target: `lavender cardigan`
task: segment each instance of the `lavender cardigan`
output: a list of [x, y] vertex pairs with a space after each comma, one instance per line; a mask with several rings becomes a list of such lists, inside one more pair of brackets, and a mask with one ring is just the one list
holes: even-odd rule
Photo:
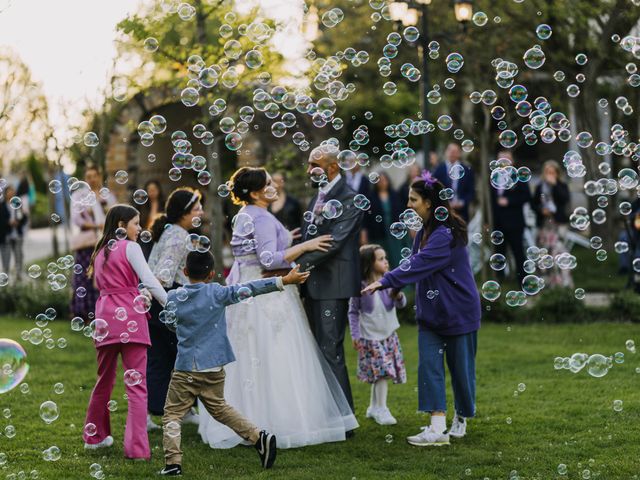
[[[356, 340], [361, 338], [360, 325], [360, 312], [371, 313], [374, 307], [374, 295], [379, 295], [386, 310], [389, 311], [395, 308], [404, 308], [407, 303], [406, 297], [401, 291], [399, 296], [395, 300], [391, 298], [389, 290], [379, 290], [371, 295], [365, 295], [361, 297], [353, 297], [350, 299], [348, 315], [351, 334], [352, 339]], [[366, 282], [362, 282], [362, 288], [366, 287]]]

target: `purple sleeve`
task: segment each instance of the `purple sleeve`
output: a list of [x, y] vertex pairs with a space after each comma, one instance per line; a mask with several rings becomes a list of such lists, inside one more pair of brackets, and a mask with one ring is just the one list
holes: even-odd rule
[[[277, 225], [269, 216], [260, 216], [254, 220], [255, 229], [254, 232], [254, 237], [256, 241], [256, 255], [265, 269], [280, 269], [290, 267], [290, 264], [284, 260], [285, 250], [278, 250], [278, 244]], [[264, 257], [261, 255], [265, 252], [269, 252], [272, 254]], [[267, 259], [268, 265], [262, 262]], [[268, 260], [272, 260], [270, 263]]]
[[385, 274], [380, 282], [383, 288], [401, 288], [409, 284], [415, 283], [426, 278], [450, 264], [452, 234], [441, 228], [437, 228], [431, 235], [424, 248], [423, 248], [409, 258], [410, 266], [406, 271], [399, 267]]
[[360, 297], [351, 297], [349, 304], [348, 316], [351, 335], [352, 339], [356, 340], [360, 338], [359, 318], [360, 308]]

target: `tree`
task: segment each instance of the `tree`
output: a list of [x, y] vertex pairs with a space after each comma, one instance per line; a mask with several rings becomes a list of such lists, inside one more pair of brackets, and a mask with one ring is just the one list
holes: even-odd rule
[[22, 160], [34, 152], [41, 153], [44, 149], [43, 133], [46, 129], [48, 124], [48, 106], [40, 85], [33, 81], [30, 70], [14, 51], [6, 47], [0, 47], [0, 156], [3, 160], [2, 168], [6, 171], [11, 161]]
[[[273, 33], [273, 22], [266, 19], [257, 8], [245, 16], [234, 12], [232, 2], [216, 0], [195, 0], [192, 5], [176, 4], [177, 10], [170, 6], [153, 4], [119, 23], [118, 28], [122, 35], [118, 45], [120, 53], [126, 60], [137, 59], [137, 68], [130, 72], [120, 75], [116, 82], [125, 81], [130, 95], [143, 95], [146, 88], [160, 87], [180, 93], [182, 100], [197, 112], [195, 123], [203, 123], [211, 133], [215, 132], [214, 140], [205, 144], [208, 169], [214, 179], [207, 188], [209, 217], [212, 221], [211, 236], [214, 255], [218, 265], [222, 265], [222, 227], [224, 220], [221, 202], [212, 200], [218, 197], [217, 187], [222, 181], [222, 159], [236, 155], [237, 146], [225, 133], [219, 134], [219, 120], [223, 117], [237, 116], [240, 108], [250, 104], [253, 90], [258, 87], [265, 87], [282, 76], [282, 57], [271, 48], [269, 41]], [[210, 107], [215, 103], [226, 106], [223, 112], [212, 114]]]

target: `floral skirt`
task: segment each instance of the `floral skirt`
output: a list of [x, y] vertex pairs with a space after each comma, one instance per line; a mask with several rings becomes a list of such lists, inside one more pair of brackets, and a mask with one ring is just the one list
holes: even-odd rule
[[358, 367], [357, 378], [361, 381], [368, 383], [374, 383], [381, 379], [391, 379], [395, 383], [406, 383], [406, 371], [402, 351], [397, 333], [394, 332], [391, 336], [381, 341], [377, 340], [358, 339]]

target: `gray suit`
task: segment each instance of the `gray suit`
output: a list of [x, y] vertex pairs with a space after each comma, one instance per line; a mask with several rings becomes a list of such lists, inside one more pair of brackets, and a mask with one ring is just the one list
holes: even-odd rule
[[[325, 203], [334, 198], [343, 204], [343, 214], [335, 219], [324, 219], [318, 226], [316, 236], [331, 234], [333, 238], [332, 245], [327, 252], [317, 251], [305, 253], [295, 261], [300, 264], [302, 271], [313, 267], [307, 281], [302, 287], [302, 292], [305, 302], [305, 308], [316, 340], [323, 354], [341, 386], [353, 411], [353, 402], [347, 369], [345, 365], [343, 344], [348, 317], [349, 298], [360, 295], [359, 235], [364, 212], [355, 207], [353, 200], [356, 194], [348, 185], [344, 177], [326, 194]], [[310, 224], [305, 221], [303, 228], [303, 240], [314, 238], [307, 233]], [[313, 210], [318, 194], [311, 201], [308, 210]]]

